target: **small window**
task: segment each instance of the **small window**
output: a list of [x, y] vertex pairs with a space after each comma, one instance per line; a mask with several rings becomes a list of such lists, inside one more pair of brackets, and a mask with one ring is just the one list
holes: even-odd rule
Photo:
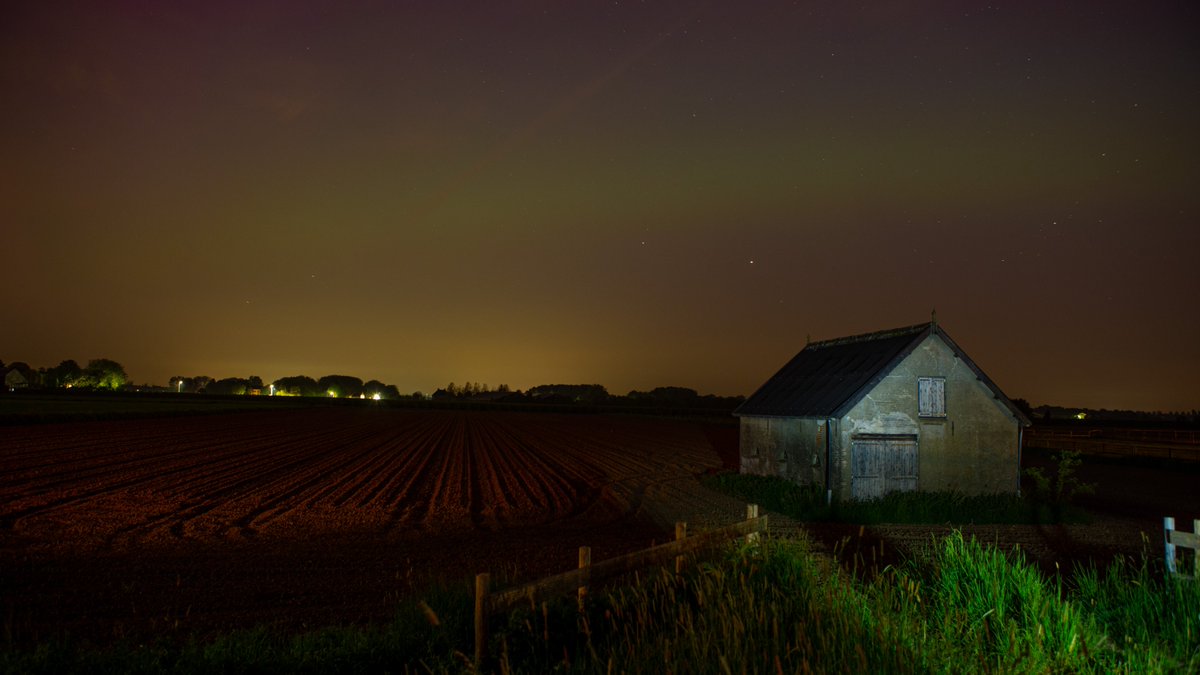
[[945, 377], [918, 377], [918, 404], [920, 417], [946, 417], [945, 398]]

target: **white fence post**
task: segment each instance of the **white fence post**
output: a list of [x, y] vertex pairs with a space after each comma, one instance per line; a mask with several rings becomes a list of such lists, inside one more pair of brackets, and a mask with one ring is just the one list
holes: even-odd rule
[[[1200, 582], [1200, 519], [1194, 519], [1192, 524], [1193, 532], [1184, 532], [1175, 529], [1175, 521], [1173, 517], [1164, 517], [1164, 543], [1165, 549], [1164, 560], [1168, 575], [1194, 579]], [[1191, 549], [1192, 560], [1191, 573], [1182, 572], [1178, 569], [1177, 548]]]
[[1200, 582], [1200, 519], [1193, 519], [1193, 531], [1196, 541], [1193, 547], [1193, 566], [1194, 564], [1193, 575], [1194, 579]]
[[1163, 521], [1165, 548], [1165, 564], [1168, 575], [1173, 575], [1176, 573], [1175, 546], [1171, 541], [1171, 533], [1175, 527], [1175, 522], [1173, 517], [1164, 517]]

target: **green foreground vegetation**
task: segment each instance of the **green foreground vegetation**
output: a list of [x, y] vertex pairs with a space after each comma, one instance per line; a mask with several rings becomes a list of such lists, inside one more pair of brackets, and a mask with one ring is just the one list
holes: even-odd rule
[[[663, 569], [651, 570], [621, 586], [594, 592], [582, 614], [573, 597], [493, 618], [486, 671], [506, 673], [588, 673], [965, 672], [1196, 672], [1200, 667], [1200, 582], [1166, 578], [1146, 561], [1117, 560], [1104, 571], [1077, 569], [1070, 586], [1059, 578], [1045, 579], [1016, 552], [1005, 553], [954, 534], [932, 544], [925, 556], [866, 576], [848, 572], [825, 557], [811, 554], [801, 541], [767, 539], [756, 545], [731, 545], [679, 575]], [[404, 606], [392, 623], [377, 627], [335, 628], [290, 637], [263, 629], [233, 633], [208, 642], [117, 646], [100, 650], [57, 644], [0, 656], [4, 672], [178, 672], [471, 672], [471, 598], [468, 585], [434, 590]]]

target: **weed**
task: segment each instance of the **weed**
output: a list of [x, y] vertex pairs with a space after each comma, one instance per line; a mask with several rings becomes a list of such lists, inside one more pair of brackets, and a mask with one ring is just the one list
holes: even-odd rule
[[1083, 483], [1076, 474], [1082, 463], [1079, 451], [1061, 451], [1054, 456], [1055, 466], [1053, 474], [1049, 476], [1039, 467], [1028, 467], [1024, 473], [1035, 482], [1031, 497], [1036, 502], [1047, 504], [1056, 520], [1061, 519], [1063, 511], [1070, 508], [1076, 496], [1095, 493], [1095, 484]]

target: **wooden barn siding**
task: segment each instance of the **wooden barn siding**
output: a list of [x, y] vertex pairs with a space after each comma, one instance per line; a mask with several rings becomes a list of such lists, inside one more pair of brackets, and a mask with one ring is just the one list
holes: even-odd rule
[[912, 436], [890, 436], [857, 437], [853, 440], [851, 453], [852, 475], [851, 487], [853, 499], [868, 499], [879, 498], [892, 491], [917, 491], [917, 439]]
[[[851, 440], [857, 434], [916, 434], [918, 438], [918, 490], [955, 490], [970, 494], [1016, 492], [1018, 475], [1018, 423], [1009, 411], [975, 375], [937, 336], [930, 336], [844, 417], [837, 440], [834, 483], [839, 497], [851, 495]], [[946, 417], [942, 419], [919, 418], [917, 404], [917, 380], [918, 376], [941, 376], [946, 378]]]
[[740, 418], [741, 472], [754, 475], [777, 475], [802, 485], [824, 485], [824, 421], [804, 418], [758, 417], [746, 416]]

